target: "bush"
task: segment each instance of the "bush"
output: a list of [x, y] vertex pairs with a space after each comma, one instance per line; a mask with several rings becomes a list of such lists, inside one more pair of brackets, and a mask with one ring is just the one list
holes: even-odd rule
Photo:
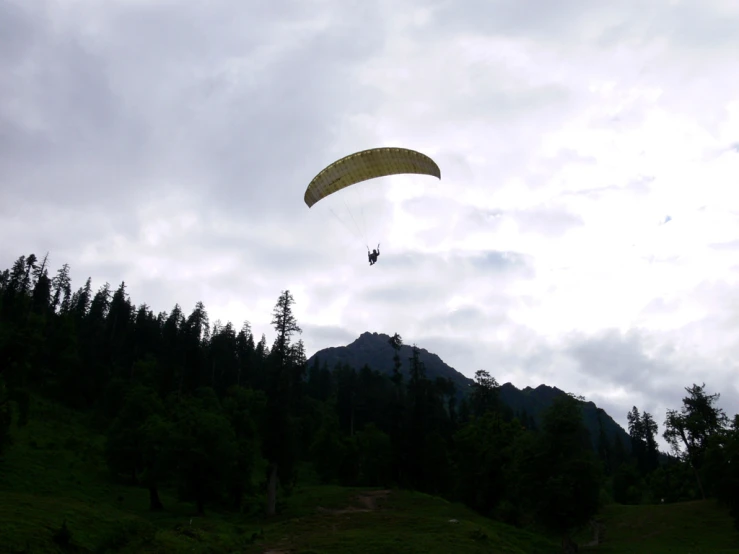
[[128, 519], [120, 522], [106, 534], [96, 549], [96, 554], [103, 554], [107, 552], [115, 552], [127, 547], [139, 547], [150, 544], [154, 541], [156, 534], [156, 529], [150, 522], [140, 519]]
[[72, 535], [66, 524], [66, 519], [60, 528], [54, 534], [52, 538], [53, 542], [59, 546], [63, 548], [70, 546], [72, 539]]

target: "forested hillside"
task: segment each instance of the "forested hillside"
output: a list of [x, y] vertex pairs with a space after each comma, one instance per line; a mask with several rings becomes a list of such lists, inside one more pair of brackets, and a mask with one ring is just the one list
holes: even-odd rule
[[[343, 365], [357, 369], [365, 366], [382, 374], [390, 374], [392, 370], [394, 351], [391, 345], [391, 337], [385, 334], [365, 332], [349, 345], [322, 349], [309, 358], [308, 364], [323, 363], [327, 367]], [[521, 422], [532, 428], [541, 425], [543, 412], [552, 405], [554, 398], [568, 394], [556, 388], [542, 385], [534, 389], [527, 387], [521, 391], [509, 382], [500, 386], [499, 395], [503, 405], [510, 409]], [[611, 416], [591, 402], [587, 402], [582, 405], [582, 411], [585, 424], [590, 434], [592, 445], [596, 449], [599, 441], [606, 440], [613, 444], [618, 439], [629, 450], [630, 445], [629, 435], [615, 422]], [[437, 355], [423, 348], [418, 348], [418, 357], [424, 367], [426, 377], [433, 380], [439, 378], [451, 381], [457, 393], [457, 400], [462, 401], [474, 388], [474, 381], [448, 365]], [[409, 345], [401, 345], [399, 353], [401, 364], [400, 372], [406, 379], [410, 376], [413, 347]]]
[[540, 425], [529, 426], [501, 401], [501, 388], [491, 373], [478, 371], [467, 396], [459, 400], [453, 379], [428, 375], [418, 348], [411, 347], [407, 372], [403, 373], [402, 340], [397, 334], [389, 338], [392, 367], [383, 372], [369, 368], [308, 362], [293, 311], [294, 299], [287, 289], [277, 297], [271, 318], [276, 337], [271, 346], [254, 334], [249, 324], [211, 323], [201, 302], [188, 314], [175, 305], [170, 312], [154, 313], [146, 303], [133, 304], [123, 282], [115, 288], [106, 283], [94, 290], [91, 278], [75, 291], [67, 264], [53, 272], [45, 259], [24, 255], [0, 275], [0, 444], [4, 452], [12, 452], [14, 437], [32, 422], [49, 416], [33, 410], [33, 396], [52, 400], [83, 416], [105, 439], [101, 446], [108, 471], [117, 482], [146, 491], [147, 508], [158, 513], [170, 509], [170, 492], [202, 514], [209, 510], [276, 516], [285, 509], [285, 499], [302, 480], [300, 468], [309, 468], [322, 483], [350, 486], [405, 488], [460, 502], [482, 515], [520, 526], [568, 536], [595, 517], [600, 507], [613, 501], [627, 504], [676, 502], [716, 496], [736, 515], [739, 450], [736, 416], [731, 423], [704, 386], [692, 385], [681, 409], [669, 412], [663, 434], [680, 455], [660, 464], [655, 438], [659, 430], [653, 416], [634, 407], [629, 414], [629, 444], [601, 435], [594, 450], [583, 417], [583, 400], [560, 394], [540, 415]]

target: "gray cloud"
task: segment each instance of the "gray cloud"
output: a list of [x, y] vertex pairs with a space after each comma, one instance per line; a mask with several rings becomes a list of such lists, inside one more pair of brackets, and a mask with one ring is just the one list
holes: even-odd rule
[[561, 236], [569, 230], [584, 224], [582, 218], [566, 211], [547, 208], [541, 208], [527, 211], [523, 211], [516, 213], [516, 218], [519, 222], [524, 230], [537, 233], [548, 236]]
[[580, 216], [572, 213], [565, 208], [542, 205], [528, 209], [514, 210], [497, 210], [470, 208], [460, 209], [459, 221], [453, 229], [455, 233], [462, 235], [472, 230], [485, 230], [491, 232], [498, 230], [508, 220], [516, 222], [522, 233], [532, 233], [550, 237], [559, 237], [574, 228], [582, 226], [584, 222]]
[[455, 9], [449, 4], [438, 4], [434, 14], [437, 22], [444, 22], [443, 29], [446, 33], [475, 30], [493, 35], [528, 38], [543, 41], [578, 43], [584, 40], [596, 40], [601, 47], [616, 46], [625, 43], [645, 43], [647, 38], [664, 37], [670, 40], [671, 45], [687, 49], [715, 49], [736, 44], [737, 38], [733, 30], [739, 20], [739, 16], [722, 9], [730, 4], [719, 0], [702, 4], [675, 4], [667, 0], [652, 3], [647, 7], [636, 1], [621, 2], [618, 6], [584, 2], [580, 0], [568, 0], [555, 5], [541, 2], [536, 4], [536, 10], [532, 11], [532, 5], [506, 3], [502, 1], [476, 1], [466, 4], [466, 10]]
[[[633, 406], [653, 414], [661, 426], [667, 409], [679, 409], [687, 386], [705, 383], [707, 392], [722, 392], [723, 399], [719, 406], [733, 414], [738, 410], [739, 384], [733, 376], [733, 369], [720, 360], [696, 353], [688, 339], [689, 328], [685, 328], [672, 338], [636, 329], [623, 333], [616, 330], [607, 330], [591, 336], [573, 336], [565, 350], [578, 364], [577, 371], [584, 376], [583, 387], [589, 392], [585, 395], [600, 405], [613, 407], [611, 414], [625, 426], [625, 414]], [[612, 397], [608, 390], [619, 390], [623, 393], [622, 397]], [[705, 329], [711, 325], [704, 321], [698, 328]], [[734, 350], [739, 345], [739, 341], [734, 340]]]
[[395, 253], [382, 263], [392, 270], [411, 270], [415, 273], [407, 276], [411, 279], [425, 275], [439, 286], [447, 285], [465, 278], [507, 276], [514, 275], [529, 276], [533, 275], [530, 258], [521, 253], [492, 250], [466, 253], [456, 252], [444, 254], [424, 254], [410, 251]]
[[555, 5], [547, 3], [537, 3], [535, 12], [532, 12], [532, 5], [514, 4], [501, 1], [484, 2], [475, 0], [469, 3], [466, 10], [454, 9], [451, 5], [440, 3], [435, 11], [435, 17], [438, 22], [444, 22], [443, 29], [448, 33], [472, 30], [489, 34], [518, 37], [534, 37], [540, 40], [560, 39], [564, 37], [581, 36], [598, 16], [605, 18], [604, 9], [594, 4], [584, 3], [578, 0], [569, 0]]
[[328, 347], [350, 344], [359, 335], [339, 326], [325, 325], [316, 325], [308, 323], [301, 326], [304, 335], [309, 338], [306, 347], [311, 349], [312, 352]]
[[527, 270], [529, 266], [526, 256], [519, 253], [513, 252], [486, 251], [470, 257], [470, 263], [476, 270], [480, 270], [486, 272], [492, 271], [497, 272], [512, 270]]
[[615, 330], [608, 330], [597, 336], [584, 338], [574, 338], [566, 351], [579, 365], [581, 373], [597, 376], [599, 380], [608, 380], [614, 385], [632, 390], [649, 391], [653, 384], [649, 378], [663, 374], [669, 368], [669, 364], [662, 359], [650, 356], [645, 353], [644, 339], [638, 331], [634, 330], [624, 335]]
[[628, 192], [636, 196], [641, 195], [643, 196], [649, 192], [649, 184], [654, 181], [654, 177], [641, 175], [636, 177], [624, 186], [610, 185], [588, 188], [580, 190], [566, 192], [564, 196], [585, 196], [597, 201], [602, 200], [612, 194], [617, 193]]
[[414, 304], [420, 304], [433, 301], [439, 298], [438, 296], [439, 288], [428, 284], [417, 283], [419, 284], [395, 285], [390, 285], [375, 287], [370, 287], [359, 296], [359, 301], [363, 303], [369, 303], [375, 305], [382, 304], [410, 306]]
[[[160, 180], [207, 196], [208, 204], [234, 216], [248, 214], [253, 218], [280, 208], [287, 216], [303, 209], [301, 192], [332, 139], [331, 130], [350, 104], [369, 100], [352, 81], [351, 66], [378, 46], [382, 36], [368, 31], [365, 25], [380, 15], [365, 8], [354, 24], [326, 28], [328, 13], [318, 13], [316, 24], [298, 25], [306, 9], [276, 20], [277, 11], [257, 14], [191, 7], [173, 14], [165, 5], [139, 6], [114, 15], [98, 13], [107, 32], [103, 40], [95, 40], [72, 26], [55, 35], [43, 18], [27, 18], [27, 25], [35, 24], [35, 45], [27, 41], [22, 56], [6, 61], [2, 73], [14, 76], [14, 97], [2, 96], [7, 127], [15, 129], [4, 174], [16, 177], [4, 191], [16, 205], [32, 192], [56, 204], [60, 202], [114, 205], [126, 199], [136, 201]], [[20, 73], [38, 55], [46, 60], [35, 73]], [[29, 173], [26, 160], [44, 160], [36, 170]], [[265, 44], [270, 28], [280, 40]], [[261, 67], [253, 67], [252, 58], [262, 59]], [[49, 183], [49, 170], [55, 173], [54, 183]], [[328, 89], [323, 85], [328, 79], [335, 85]]]
[[730, 241], [710, 244], [709, 246], [714, 249], [722, 251], [739, 251], [739, 239], [734, 241]]

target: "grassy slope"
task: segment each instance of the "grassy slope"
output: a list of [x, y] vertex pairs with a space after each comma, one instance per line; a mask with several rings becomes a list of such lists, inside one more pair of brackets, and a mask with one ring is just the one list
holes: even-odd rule
[[[626, 552], [637, 554], [670, 554], [675, 553], [700, 554], [739, 553], [739, 536], [726, 509], [709, 500], [660, 505], [631, 506], [613, 505], [606, 507], [603, 512], [602, 518], [606, 526], [605, 541], [600, 547], [585, 550], [606, 554]], [[591, 539], [586, 535], [578, 537], [581, 543], [586, 543]]]
[[[32, 553], [61, 552], [51, 538], [65, 519], [78, 552], [103, 551], [100, 545], [125, 546], [127, 552], [232, 552], [261, 554], [267, 551], [324, 554], [344, 552], [369, 553], [474, 553], [481, 552], [534, 553], [557, 552], [557, 546], [548, 539], [483, 518], [465, 507], [419, 493], [394, 491], [377, 499], [377, 509], [366, 512], [326, 513], [351, 506], [363, 507], [356, 495], [367, 490], [325, 486], [300, 486], [288, 500], [283, 514], [268, 522], [243, 515], [221, 515], [209, 510], [204, 518], [193, 517], [193, 505], [179, 503], [166, 490], [161, 494], [167, 513], [149, 514], [147, 491], [110, 482], [102, 460], [103, 438], [86, 427], [82, 416], [36, 398], [30, 423], [21, 430], [13, 429], [16, 442], [0, 464], [0, 552], [20, 552], [28, 545]], [[679, 505], [634, 507], [614, 506], [606, 509], [607, 543], [596, 549], [602, 552], [729, 552], [738, 546], [729, 518], [711, 503], [688, 503]], [[252, 542], [252, 533], [263, 533]]]
[[344, 508], [361, 505], [356, 500], [357, 493], [366, 492], [366, 489], [347, 489], [336, 487], [310, 487], [300, 492], [295, 499], [294, 507], [265, 529], [265, 533], [275, 538], [264, 542], [262, 549], [253, 548], [245, 552], [263, 552], [264, 545], [276, 552], [286, 552], [292, 548], [296, 552], [325, 554], [354, 553], [398, 553], [407, 554], [444, 553], [548, 553], [556, 551], [556, 547], [548, 539], [483, 518], [463, 506], [424, 494], [392, 490], [386, 498], [378, 501], [377, 510], [366, 512], [316, 514], [316, 505], [326, 508]]

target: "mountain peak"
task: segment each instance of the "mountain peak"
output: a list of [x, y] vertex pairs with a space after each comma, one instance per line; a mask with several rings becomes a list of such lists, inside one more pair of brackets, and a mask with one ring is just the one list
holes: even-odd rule
[[380, 339], [389, 340], [390, 336], [386, 334], [382, 333], [365, 331], [359, 335], [359, 336], [354, 342], [365, 340], [376, 340]]
[[[317, 352], [307, 361], [312, 364], [316, 358], [322, 363], [326, 362], [331, 369], [338, 364], [346, 364], [358, 370], [365, 365], [371, 369], [386, 374], [390, 374], [394, 366], [393, 359], [394, 351], [390, 343], [391, 336], [384, 333], [366, 331], [360, 334], [358, 338], [346, 346], [330, 347]], [[419, 347], [419, 357], [425, 368], [427, 377], [432, 381], [439, 377], [452, 380], [460, 392], [467, 389], [473, 381], [442, 361], [440, 357]], [[405, 344], [400, 349], [401, 367], [401, 373], [407, 377], [410, 367], [409, 359], [412, 355], [412, 346]]]

